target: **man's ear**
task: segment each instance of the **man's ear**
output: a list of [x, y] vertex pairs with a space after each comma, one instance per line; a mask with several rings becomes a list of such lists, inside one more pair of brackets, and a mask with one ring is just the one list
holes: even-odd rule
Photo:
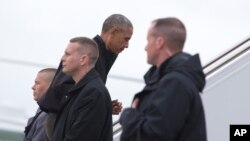
[[110, 30], [110, 34], [114, 36], [115, 36], [115, 34], [119, 31], [118, 27], [112, 27]]
[[87, 64], [88, 60], [88, 56], [86, 55], [81, 55], [80, 60], [80, 64], [83, 65]]
[[165, 39], [162, 37], [157, 37], [156, 42], [156, 48], [158, 49], [162, 49], [163, 48], [165, 43]]
[[[115, 35], [116, 36], [115, 34], [116, 32], [116, 27], [111, 27], [113, 28], [109, 29], [106, 35], [106, 39], [105, 44], [108, 44], [111, 42]], [[107, 46], [108, 45], [106, 45], [106, 46]]]

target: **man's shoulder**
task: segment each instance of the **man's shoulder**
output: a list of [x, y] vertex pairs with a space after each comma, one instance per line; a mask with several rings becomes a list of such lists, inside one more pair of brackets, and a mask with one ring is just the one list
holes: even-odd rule
[[41, 113], [38, 118], [38, 119], [43, 120], [47, 117], [48, 114], [47, 113], [43, 111], [42, 113], [41, 111]]
[[98, 77], [97, 77], [89, 82], [88, 85], [89, 88], [98, 90], [102, 90], [107, 89], [103, 81], [99, 75]]
[[84, 97], [88, 95], [90, 96], [91, 94], [91, 97], [97, 97], [101, 95], [109, 95], [109, 92], [104, 83], [100, 77], [99, 75], [98, 77], [96, 77], [87, 83], [82, 89], [80, 93], [84, 95], [81, 95]]
[[188, 79], [186, 75], [185, 77], [185, 74], [182, 73], [177, 71], [173, 71], [168, 73], [164, 75], [163, 75], [160, 82], [163, 83], [167, 82], [165, 81], [172, 82], [176, 82], [186, 85], [188, 83], [193, 83], [189, 81], [192, 81]]
[[35, 121], [35, 125], [36, 123], [38, 127], [39, 126], [43, 127], [44, 125], [45, 119], [46, 121], [47, 113], [45, 112], [41, 112], [41, 113], [37, 118]]

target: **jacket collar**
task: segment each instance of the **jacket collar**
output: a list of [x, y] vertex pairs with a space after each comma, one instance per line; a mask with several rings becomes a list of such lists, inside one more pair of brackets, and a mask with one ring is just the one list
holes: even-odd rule
[[98, 44], [99, 48], [99, 52], [100, 52], [105, 56], [115, 55], [112, 57], [116, 57], [115, 58], [119, 55], [118, 54], [111, 52], [113, 51], [108, 50], [105, 44], [105, 43], [101, 37], [102, 36], [97, 35], [94, 37], [94, 41]]
[[71, 93], [83, 87], [92, 80], [99, 77], [99, 75], [95, 69], [90, 70], [78, 83], [76, 83], [69, 91], [69, 93]]
[[176, 69], [176, 66], [180, 66], [186, 59], [187, 61], [190, 56], [190, 55], [186, 53], [180, 52], [167, 59], [161, 64], [159, 68], [155, 67], [157, 66], [152, 66], [149, 70], [144, 76], [144, 79], [147, 85], [148, 84], [154, 83], [156, 82], [165, 74]]
[[102, 50], [106, 50], [106, 46], [102, 38], [100, 37], [102, 36], [97, 35], [94, 37], [94, 41], [98, 44], [99, 48], [100, 46]]
[[159, 68], [155, 67], [157, 66], [152, 66], [149, 71], [145, 74], [144, 78], [147, 85], [149, 84], [153, 84], [159, 81], [162, 77], [164, 75], [171, 72], [179, 72], [192, 81], [201, 93], [205, 85], [205, 77], [198, 54], [192, 56], [189, 54], [182, 52], [180, 52], [169, 58], [163, 62]]

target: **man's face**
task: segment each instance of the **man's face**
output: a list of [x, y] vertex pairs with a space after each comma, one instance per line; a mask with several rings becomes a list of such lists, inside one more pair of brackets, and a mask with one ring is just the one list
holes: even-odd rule
[[69, 43], [66, 49], [64, 54], [61, 59], [62, 63], [62, 67], [63, 67], [62, 71], [67, 74], [72, 76], [74, 74], [79, 70], [80, 64], [80, 54], [78, 50], [78, 48], [81, 46], [77, 43]]
[[48, 75], [47, 77], [48, 73], [47, 75], [46, 72], [41, 72], [39, 73], [38, 73], [35, 79], [35, 82], [33, 86], [32, 87], [34, 100], [37, 101], [41, 98], [40, 97], [44, 95], [48, 88], [50, 84], [50, 81], [49, 83], [47, 79]]
[[119, 54], [121, 52], [126, 48], [128, 48], [129, 44], [129, 40], [131, 39], [133, 32], [133, 28], [129, 27], [131, 28], [126, 28], [126, 29], [121, 31], [117, 30], [112, 33], [111, 38], [109, 43], [107, 43], [107, 45], [108, 49], [112, 51], [114, 53]]
[[147, 43], [145, 47], [145, 51], [147, 52], [147, 60], [148, 64], [156, 65], [157, 57], [158, 53], [157, 55], [156, 42], [156, 38], [153, 33], [153, 27], [151, 26], [148, 31], [147, 38]]

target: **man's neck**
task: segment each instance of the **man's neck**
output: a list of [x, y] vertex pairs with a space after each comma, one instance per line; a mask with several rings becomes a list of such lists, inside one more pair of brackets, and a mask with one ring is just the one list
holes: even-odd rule
[[84, 78], [88, 72], [94, 68], [93, 66], [88, 66], [90, 67], [85, 67], [79, 70], [78, 73], [77, 73], [74, 75], [72, 77], [75, 82], [76, 85], [80, 80]]
[[76, 74], [73, 76], [72, 77], [75, 82], [75, 84], [79, 82], [82, 78], [84, 78], [87, 73], [87, 70], [82, 70], [80, 71]]
[[108, 33], [102, 33], [100, 36], [104, 43], [107, 50], [109, 50], [108, 45], [109, 44], [107, 44], [109, 39], [108, 38]]

